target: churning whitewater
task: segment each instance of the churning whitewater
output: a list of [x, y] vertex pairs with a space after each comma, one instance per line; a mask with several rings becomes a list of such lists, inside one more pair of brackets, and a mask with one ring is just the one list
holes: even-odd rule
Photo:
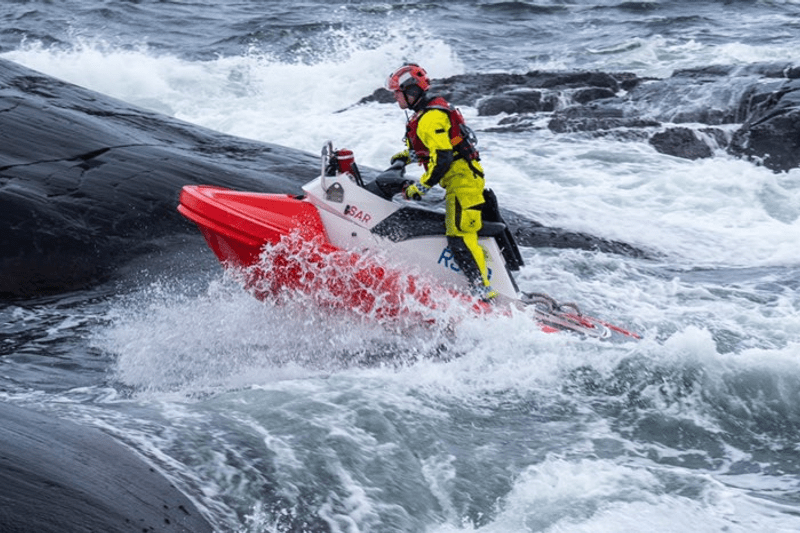
[[[391, 71], [408, 60], [418, 62], [439, 82], [455, 77], [466, 87], [460, 109], [477, 135], [487, 181], [503, 208], [541, 224], [628, 245], [642, 254], [549, 246], [521, 246], [525, 265], [515, 278], [522, 291], [542, 292], [641, 334], [642, 339], [612, 343], [540, 330], [523, 314], [466, 317], [452, 306], [429, 312], [426, 322], [385, 325], [368, 317], [327, 311], [302, 295], [279, 302], [254, 298], [234, 272], [224, 272], [193, 226], [156, 236], [142, 252], [91, 285], [0, 301], [0, 396], [7, 404], [98, 430], [135, 454], [188, 498], [210, 529], [222, 532], [620, 532], [653, 531], [735, 532], [800, 530], [798, 439], [800, 435], [800, 169], [773, 170], [754, 157], [739, 156], [726, 148], [744, 121], [702, 119], [729, 116], [752, 86], [777, 87], [784, 81], [753, 75], [767, 63], [800, 67], [800, 5], [796, 2], [651, 1], [500, 2], [471, 0], [449, 8], [422, 2], [277, 3], [248, 0], [213, 2], [30, 1], [1, 6], [0, 58], [148, 111], [147, 126], [159, 133], [161, 116], [227, 135], [285, 147], [297, 169], [296, 188], [317, 176], [313, 162], [326, 141], [352, 150], [361, 169], [383, 170], [402, 145], [406, 116], [395, 104], [374, 95]], [[551, 127], [553, 116], [599, 109], [607, 99], [579, 105], [574, 85], [552, 93], [554, 109], [487, 114], [480, 80], [536, 72], [630, 73], [644, 89], [669, 79], [670, 91], [632, 100], [613, 127], [563, 131]], [[711, 154], [693, 159], [662, 153], [649, 141], [653, 134], [678, 127], [690, 130]], [[11, 197], [20, 181], [8, 176], [18, 157], [0, 148], [0, 188]], [[258, 156], [208, 151], [232, 177]], [[70, 177], [29, 164], [43, 190]], [[59, 144], [42, 131], [36, 145], [42, 163]], [[74, 162], [97, 180], [104, 168], [87, 157]], [[0, 118], [20, 104], [0, 88]], [[116, 185], [116, 200], [152, 193]], [[119, 126], [95, 112], [101, 137]], [[40, 96], [47, 92], [32, 75], [23, 89]], [[506, 102], [532, 92], [515, 86], [503, 94]], [[177, 217], [178, 187], [170, 209], [154, 217]], [[144, 163], [154, 171], [168, 164], [167, 156]], [[23, 516], [16, 518], [19, 531], [36, 530]], [[623, 99], [635, 91], [622, 88], [606, 97]], [[92, 486], [103, 496], [100, 474]], [[16, 134], [3, 130], [7, 147]], [[128, 219], [120, 215], [120, 239]]]

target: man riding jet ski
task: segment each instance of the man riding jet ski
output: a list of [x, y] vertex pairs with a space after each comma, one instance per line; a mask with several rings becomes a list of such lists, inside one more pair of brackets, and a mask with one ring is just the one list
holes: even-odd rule
[[[332, 141], [323, 146], [319, 176], [302, 186], [302, 194], [283, 194], [233, 190], [209, 185], [186, 185], [181, 192], [178, 211], [197, 224], [209, 246], [224, 266], [238, 270], [247, 288], [260, 298], [291, 298], [298, 294], [308, 295], [325, 308], [350, 310], [380, 321], [423, 317], [455, 300], [478, 314], [520, 310], [530, 315], [544, 332], [570, 331], [594, 338], [640, 338], [637, 334], [582, 313], [574, 303], [559, 303], [545, 294], [520, 292], [512, 274], [525, 265], [512, 233], [501, 216], [495, 195], [485, 184], [472, 132], [466, 127], [460, 113], [441, 98], [426, 95], [430, 84], [424, 70], [415, 65], [406, 65], [390, 76], [386, 86], [393, 90], [400, 106], [414, 110], [406, 132], [407, 149], [392, 157], [392, 166], [371, 180], [363, 180], [351, 150], [334, 150]], [[446, 189], [446, 210], [396, 199], [401, 191], [406, 198], [418, 199], [437, 183]], [[405, 166], [412, 161], [419, 161], [426, 170], [417, 184], [404, 177]]]
[[498, 294], [490, 284], [485, 254], [478, 242], [478, 231], [483, 227], [482, 210], [485, 202], [484, 193], [485, 181], [474, 134], [466, 125], [460, 112], [441, 97], [428, 94], [430, 81], [425, 70], [417, 64], [406, 64], [391, 74], [386, 81], [386, 88], [392, 92], [401, 109], [410, 109], [415, 112], [407, 122], [405, 141], [407, 148], [391, 157], [391, 164], [401, 160], [405, 165], [415, 160], [426, 169], [419, 181], [406, 187], [404, 193], [405, 198], [418, 200], [434, 186], [439, 184], [446, 190], [445, 203], [445, 224], [447, 243], [459, 268], [467, 278], [474, 293], [485, 301], [493, 300]]

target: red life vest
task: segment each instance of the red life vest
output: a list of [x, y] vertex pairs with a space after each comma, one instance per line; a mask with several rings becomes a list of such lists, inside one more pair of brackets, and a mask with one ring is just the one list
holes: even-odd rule
[[422, 111], [414, 115], [407, 125], [406, 137], [409, 145], [416, 155], [417, 159], [426, 167], [430, 158], [429, 150], [420, 139], [417, 133], [418, 124], [423, 114], [432, 109], [438, 109], [447, 112], [451, 124], [449, 135], [450, 141], [456, 154], [454, 159], [463, 158], [468, 162], [480, 160], [479, 153], [476, 147], [476, 140], [473, 132], [466, 124], [460, 111], [448, 103], [444, 98], [437, 96], [430, 100]]

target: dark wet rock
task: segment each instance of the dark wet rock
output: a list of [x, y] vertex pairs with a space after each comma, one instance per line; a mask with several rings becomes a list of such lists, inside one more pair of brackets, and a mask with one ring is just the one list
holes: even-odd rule
[[213, 529], [189, 498], [132, 451], [109, 436], [97, 430], [2, 402], [0, 406], [0, 420], [3, 428], [0, 432], [0, 495], [0, 531], [11, 533], [51, 533], [74, 532], [132, 533], [162, 532], [167, 533], [210, 533]]
[[650, 128], [660, 126], [660, 123], [656, 121], [637, 118], [611, 117], [606, 116], [592, 117], [568, 118], [563, 115], [553, 116], [547, 127], [555, 133], [582, 132], [591, 132], [617, 130], [625, 128]]
[[538, 123], [539, 121], [535, 115], [525, 114], [527, 115], [511, 115], [500, 120], [497, 125], [493, 127], [484, 128], [480, 131], [514, 133], [534, 130], [535, 129], [543, 129]]
[[651, 137], [649, 143], [660, 152], [665, 154], [692, 160], [711, 157], [713, 154], [711, 147], [703, 141], [697, 137], [693, 130], [681, 127], [679, 128], [669, 128], [662, 132], [658, 132]]
[[619, 254], [637, 258], [647, 258], [657, 255], [623, 242], [600, 238], [596, 236], [549, 227], [538, 224], [519, 224], [518, 216], [507, 213], [503, 215], [510, 227], [514, 228], [512, 232], [517, 243], [521, 246], [537, 248], [544, 247], [563, 249], [577, 249]]
[[504, 113], [517, 113], [550, 112], [556, 110], [562, 100], [582, 104], [608, 98], [615, 98], [619, 91], [633, 89], [641, 80], [632, 74], [622, 73], [618, 75], [589, 71], [567, 72], [550, 72], [534, 71], [524, 75], [517, 75], [513, 78], [504, 77], [505, 84], [497, 85], [482, 83], [480, 88], [486, 96], [477, 105], [480, 115], [488, 116]]
[[629, 90], [639, 83], [640, 79], [636, 75], [629, 73], [623, 73], [615, 74], [593, 71], [544, 72], [540, 71], [533, 71], [525, 75], [526, 86], [533, 87], [556, 89], [583, 88], [591, 87], [608, 89], [615, 93], [621, 89]]
[[300, 192], [300, 185], [317, 174], [318, 157], [277, 146], [231, 137], [153, 113], [43, 75], [7, 61], [0, 61], [0, 213], [3, 231], [0, 235], [0, 295], [24, 296], [84, 287], [97, 282], [131, 257], [159, 248], [163, 237], [177, 233], [196, 234], [196, 229], [175, 211], [181, 186], [192, 183], [204, 183], [269, 192]]
[[385, 103], [394, 103], [395, 99], [393, 95], [389, 90], [382, 88], [378, 88], [370, 95], [361, 99], [357, 104], [357, 105], [366, 103], [370, 102]]
[[588, 132], [626, 128], [649, 128], [661, 126], [659, 122], [634, 116], [632, 117], [626, 116], [626, 111], [616, 102], [601, 104], [596, 102], [589, 105], [568, 107], [554, 112], [547, 128], [556, 133], [581, 132]]
[[[511, 114], [521, 113], [519, 99], [504, 95], [502, 96], [492, 96], [485, 99], [478, 104], [478, 114], [491, 116], [498, 115], [502, 113]], [[531, 98], [533, 106], [529, 107], [529, 111], [541, 111], [542, 109], [538, 105], [541, 99], [541, 93], [538, 93], [536, 97]]]
[[532, 113], [553, 111], [556, 107], [557, 103], [557, 99], [554, 95], [544, 96], [542, 91], [531, 89], [522, 89], [513, 91], [498, 96], [491, 96], [480, 100], [477, 105], [478, 115], [491, 116], [503, 113], [510, 114]]
[[731, 153], [750, 159], [774, 171], [786, 171], [800, 166], [800, 80], [794, 78], [775, 86], [756, 88], [749, 96], [747, 104], [748, 119], [734, 135], [729, 148]]
[[582, 89], [572, 93], [572, 100], [580, 104], [586, 104], [593, 101], [609, 98], [613, 98], [617, 95], [614, 91], [604, 88], [591, 88], [587, 89]]
[[728, 131], [717, 128], [701, 128], [696, 131], [700, 138], [703, 138], [712, 149], [723, 148], [727, 147], [730, 143], [731, 135]]
[[671, 77], [674, 78], [685, 78], [699, 80], [707, 80], [710, 78], [718, 78], [729, 77], [737, 71], [737, 67], [730, 65], [708, 65], [708, 66], [689, 68], [679, 69], [674, 71]]

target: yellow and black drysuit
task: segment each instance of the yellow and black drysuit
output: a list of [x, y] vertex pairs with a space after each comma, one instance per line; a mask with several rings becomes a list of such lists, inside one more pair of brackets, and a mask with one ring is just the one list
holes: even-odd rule
[[[424, 165], [425, 171], [418, 184], [411, 185], [406, 191], [407, 197], [414, 197], [439, 183], [446, 191], [446, 234], [449, 247], [460, 269], [465, 275], [476, 292], [486, 294], [486, 290], [490, 285], [484, 251], [478, 244], [478, 232], [482, 227], [482, 207], [485, 201], [483, 193], [485, 182], [473, 141], [464, 139], [466, 132], [459, 127], [464, 124], [460, 113], [440, 97], [427, 99], [423, 96], [423, 101], [408, 123], [406, 141], [407, 147], [415, 153], [416, 159]], [[409, 161], [409, 150], [393, 156], [392, 160], [403, 159]]]

